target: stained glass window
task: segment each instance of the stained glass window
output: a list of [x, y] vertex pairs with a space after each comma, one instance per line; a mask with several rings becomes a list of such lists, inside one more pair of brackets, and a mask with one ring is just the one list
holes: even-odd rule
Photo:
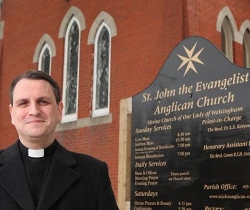
[[49, 45], [45, 42], [44, 43], [41, 49], [39, 56], [38, 66], [38, 70], [40, 70], [46, 72], [48, 74], [52, 73], [51, 72], [51, 50]]
[[68, 62], [67, 63], [66, 78], [66, 82], [65, 107], [65, 114], [69, 114], [76, 113], [77, 99], [77, 93], [78, 83], [77, 85], [78, 79], [78, 62], [79, 42], [79, 28], [76, 22], [72, 22], [74, 23], [71, 25], [68, 37], [68, 47], [67, 58]]
[[222, 24], [221, 34], [222, 46], [222, 51], [226, 56], [229, 60], [233, 62], [233, 32], [231, 24], [229, 19], [227, 18], [229, 17], [225, 17]]
[[41, 70], [47, 73], [48, 74], [50, 74], [50, 66], [51, 56], [48, 48], [46, 48], [43, 53], [42, 55], [41, 66]]
[[95, 45], [96, 43], [95, 50], [95, 56], [94, 85], [94, 98], [93, 102], [94, 104], [93, 111], [93, 115], [100, 115], [105, 114], [108, 112], [109, 106], [109, 95], [110, 89], [109, 91], [110, 81], [110, 33], [106, 25], [104, 23], [99, 30], [97, 34], [96, 40]]
[[103, 27], [99, 36], [98, 43], [97, 59], [96, 80], [96, 109], [105, 108], [108, 106], [108, 95], [109, 89], [108, 91], [109, 85], [109, 42], [110, 38], [109, 37], [109, 33], [106, 27]]
[[244, 67], [249, 68], [250, 68], [250, 33], [249, 29], [247, 29], [244, 34], [243, 39], [243, 47], [244, 63]]

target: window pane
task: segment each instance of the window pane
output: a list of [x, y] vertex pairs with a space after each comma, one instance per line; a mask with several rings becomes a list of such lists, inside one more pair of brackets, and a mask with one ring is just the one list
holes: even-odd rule
[[106, 27], [103, 27], [98, 39], [97, 58], [96, 80], [96, 106], [95, 104], [96, 109], [100, 109], [109, 107], [108, 106], [108, 102], [109, 84], [109, 52], [110, 40], [109, 33]]
[[230, 21], [229, 21], [227, 17], [225, 17], [223, 21], [221, 31], [222, 51], [230, 61], [233, 61], [233, 32]]
[[76, 113], [76, 109], [77, 89], [77, 84], [78, 58], [79, 38], [79, 30], [78, 26], [75, 21], [71, 26], [70, 30], [68, 42], [68, 61], [67, 65], [66, 86], [66, 93], [65, 110], [65, 114], [69, 114]]
[[244, 65], [247, 69], [248, 68], [250, 67], [250, 55], [249, 57], [250, 53], [250, 34], [249, 29], [247, 29], [244, 34], [243, 41], [243, 47], [244, 53], [243, 51], [244, 57]]
[[42, 61], [41, 70], [47, 73], [48, 75], [50, 72], [50, 54], [48, 49], [45, 49], [45, 50], [42, 56]]

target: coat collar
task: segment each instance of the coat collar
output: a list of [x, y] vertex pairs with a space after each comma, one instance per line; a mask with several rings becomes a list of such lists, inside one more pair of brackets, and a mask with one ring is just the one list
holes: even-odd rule
[[0, 184], [13, 198], [23, 209], [32, 210], [36, 209], [35, 208], [35, 207], [31, 193], [29, 189], [28, 181], [25, 174], [24, 166], [22, 161], [22, 157], [19, 149], [19, 145], [17, 141], [16, 143], [8, 148], [1, 154], [0, 159]]
[[[26, 210], [36, 210], [31, 193], [29, 189], [28, 181], [26, 177], [19, 146], [18, 140], [16, 143], [5, 150], [0, 156], [0, 184], [13, 198], [20, 206], [22, 208]], [[70, 152], [69, 152], [57, 142], [57, 144], [53, 159], [52, 160], [50, 169], [44, 190], [37, 208], [37, 210], [48, 210], [64, 193], [79, 177], [80, 175], [70, 167], [76, 164], [76, 162]]]

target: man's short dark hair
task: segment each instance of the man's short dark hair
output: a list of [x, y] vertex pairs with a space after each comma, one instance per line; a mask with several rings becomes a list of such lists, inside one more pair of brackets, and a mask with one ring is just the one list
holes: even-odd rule
[[57, 104], [59, 104], [60, 100], [60, 89], [58, 83], [48, 74], [42, 71], [34, 70], [29, 70], [22, 74], [17, 76], [12, 82], [10, 86], [9, 92], [10, 104], [13, 105], [13, 93], [16, 85], [19, 81], [23, 79], [38, 80], [44, 80], [48, 82], [52, 86], [56, 101]]

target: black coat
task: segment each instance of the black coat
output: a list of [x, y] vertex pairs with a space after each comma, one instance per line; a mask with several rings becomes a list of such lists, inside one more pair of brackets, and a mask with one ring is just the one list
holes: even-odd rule
[[18, 141], [16, 143], [4, 150], [0, 151], [0, 210], [82, 210], [118, 210], [108, 174], [108, 167], [105, 163], [87, 155], [70, 152], [58, 143], [55, 150], [54, 156], [52, 160], [50, 169], [44, 189], [44, 190], [37, 208], [35, 207], [29, 187], [28, 181], [26, 176]]

